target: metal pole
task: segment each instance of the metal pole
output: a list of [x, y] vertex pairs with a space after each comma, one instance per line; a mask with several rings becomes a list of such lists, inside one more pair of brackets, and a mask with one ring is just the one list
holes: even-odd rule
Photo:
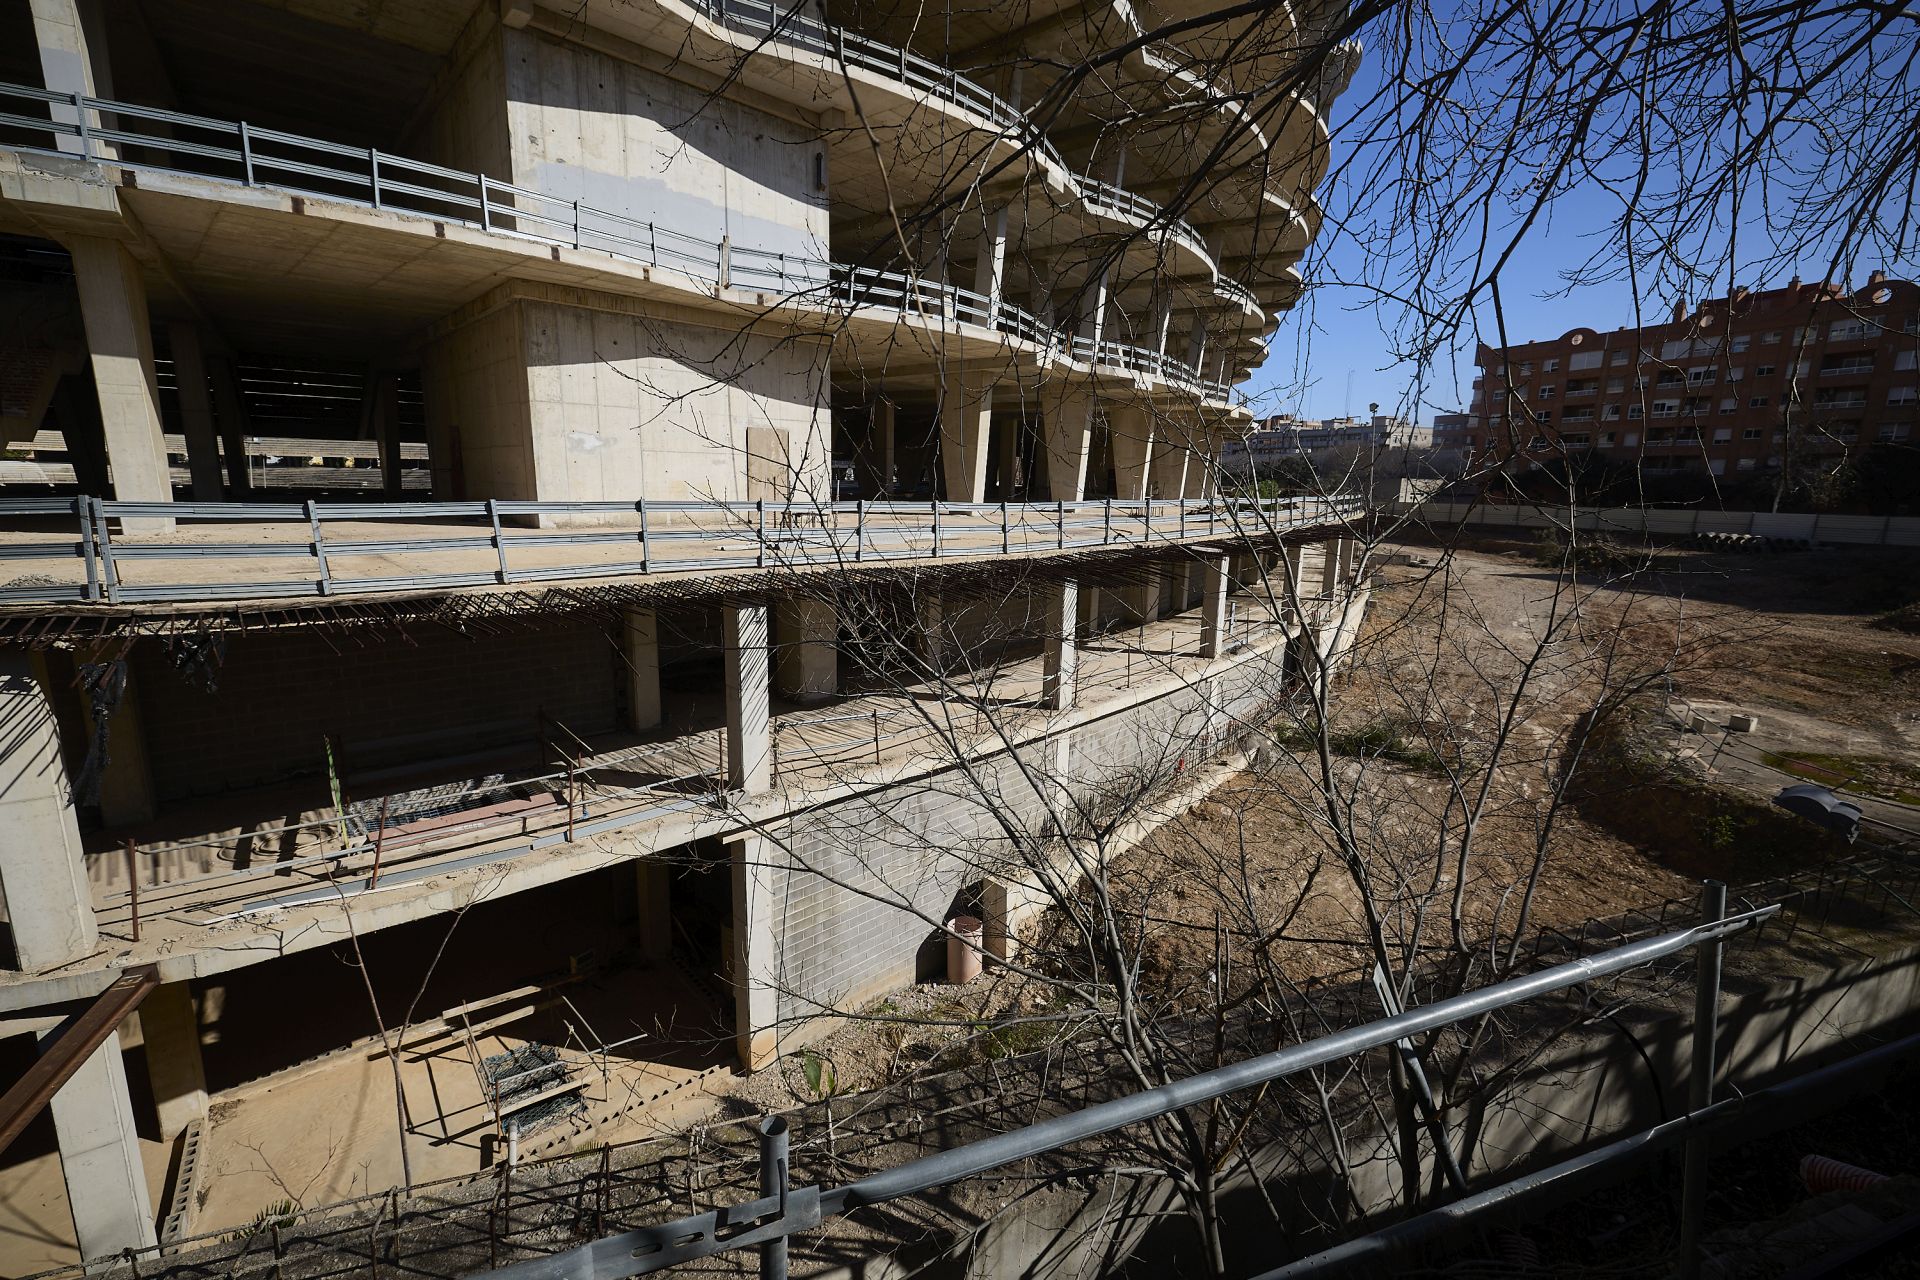
[[[789, 1143], [788, 1123], [784, 1118], [775, 1115], [763, 1121], [760, 1127], [760, 1193], [763, 1198], [778, 1197], [780, 1217], [785, 1217], [787, 1210]], [[760, 1274], [763, 1280], [788, 1280], [788, 1240], [783, 1236], [760, 1245]]]
[[137, 860], [136, 842], [129, 838], [125, 844], [125, 849], [129, 878], [131, 941], [136, 943], [140, 942], [140, 927]]
[[374, 842], [373, 859], [368, 886], [369, 890], [376, 889], [380, 872], [384, 841], [384, 835], [388, 817], [391, 796], [382, 798], [377, 820]]
[[[1689, 1114], [1700, 1112], [1711, 1104], [1716, 1066], [1716, 1037], [1724, 942], [1717, 937], [1703, 941], [1696, 951], [1697, 974], [1689, 1097]], [[1700, 1272], [1700, 1243], [1706, 1207], [1708, 1147], [1704, 1135], [1690, 1138], [1685, 1147], [1681, 1213], [1681, 1240], [1678, 1273], [1684, 1280], [1693, 1280]], [[1702, 924], [1712, 924], [1724, 919], [1726, 912], [1726, 884], [1709, 879], [1702, 884], [1701, 904]]]

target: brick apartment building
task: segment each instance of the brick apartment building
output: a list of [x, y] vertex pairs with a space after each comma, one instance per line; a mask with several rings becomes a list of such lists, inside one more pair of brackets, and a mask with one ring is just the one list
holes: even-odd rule
[[1875, 274], [1858, 291], [1828, 283], [1760, 290], [1736, 289], [1731, 296], [1703, 301], [1691, 313], [1679, 303], [1670, 322], [1636, 330], [1576, 328], [1556, 338], [1498, 348], [1481, 345], [1470, 413], [1441, 433], [1447, 446], [1464, 449], [1475, 467], [1498, 465], [1517, 472], [1553, 465], [1635, 471], [1645, 478], [1777, 478], [1783, 466], [1811, 475], [1829, 473], [1877, 445], [1911, 444], [1920, 410], [1916, 350], [1920, 343], [1920, 286]]

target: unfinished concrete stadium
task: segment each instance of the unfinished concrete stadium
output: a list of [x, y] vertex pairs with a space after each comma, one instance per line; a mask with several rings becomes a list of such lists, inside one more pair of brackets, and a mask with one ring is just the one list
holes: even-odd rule
[[[977, 918], [988, 956], [1009, 956], [1039, 898], [996, 848], [1015, 838], [1066, 845], [1120, 793], [1174, 789], [1350, 644], [1367, 601], [1346, 503], [1216, 494], [1217, 451], [1252, 420], [1234, 396], [1294, 298], [1326, 165], [1326, 75], [1252, 111], [1238, 95], [1323, 18], [1285, 8], [1208, 25], [1209, 4], [783, 7], [760, 0], [235, 0], [9, 0], [0, 6], [0, 720], [0, 871], [7, 935], [0, 992], [2, 1271], [20, 1275], [246, 1225], [279, 1200], [314, 1205], [672, 1122], [717, 1077], [764, 1068], [860, 1005], [938, 969], [949, 919]], [[1137, 38], [1182, 18], [1183, 42]]]

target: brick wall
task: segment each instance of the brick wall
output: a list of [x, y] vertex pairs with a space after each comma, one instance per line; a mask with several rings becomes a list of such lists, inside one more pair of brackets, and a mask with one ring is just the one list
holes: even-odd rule
[[469, 637], [439, 629], [423, 630], [408, 642], [389, 636], [360, 640], [322, 637], [312, 633], [258, 633], [233, 640], [212, 693], [173, 672], [159, 644], [141, 644], [134, 655], [134, 683], [142, 710], [154, 789], [162, 801], [246, 786], [324, 770], [323, 735], [343, 741], [351, 769], [370, 769], [535, 740], [540, 709], [582, 735], [613, 728], [621, 715], [614, 650], [593, 624], [553, 624], [538, 630]]

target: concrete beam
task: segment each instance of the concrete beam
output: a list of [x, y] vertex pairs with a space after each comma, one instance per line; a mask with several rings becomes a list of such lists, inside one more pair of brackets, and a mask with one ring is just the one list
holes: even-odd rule
[[143, 1047], [162, 1138], [171, 1141], [192, 1121], [206, 1116], [208, 1096], [202, 1056], [199, 1020], [189, 984], [183, 981], [160, 985], [146, 997], [139, 1011]]
[[981, 371], [949, 367], [938, 412], [941, 462], [946, 500], [956, 502], [985, 502], [988, 445], [994, 389], [991, 379]]
[[822, 701], [838, 693], [838, 613], [832, 603], [808, 599], [793, 599], [780, 602], [775, 612], [776, 640], [775, 685], [781, 696], [801, 704]]
[[1046, 466], [1051, 498], [1056, 501], [1079, 501], [1085, 493], [1085, 481], [1090, 451], [1095, 400], [1091, 392], [1081, 391], [1057, 395], [1048, 405], [1044, 417], [1044, 437], [1046, 448]]
[[[119, 242], [92, 237], [72, 237], [67, 243], [76, 278], [116, 499], [168, 503], [173, 497], [161, 424], [146, 294], [139, 266]], [[174, 526], [170, 519], [123, 522], [128, 533], [167, 532]]]
[[1201, 652], [1204, 658], [1219, 658], [1225, 653], [1228, 631], [1228, 603], [1231, 584], [1229, 555], [1206, 557], [1201, 566], [1205, 581], [1201, 619], [1202, 627]]
[[771, 864], [772, 843], [763, 836], [753, 835], [727, 842], [733, 893], [732, 950], [729, 967], [734, 988], [736, 1047], [741, 1067], [750, 1072], [764, 1068], [778, 1057], [778, 1012], [777, 989], [778, 938], [775, 931], [776, 905], [774, 889], [775, 869]]
[[627, 695], [628, 728], [643, 731], [659, 726], [663, 718], [659, 659], [657, 614], [651, 609], [629, 608], [624, 611], [622, 652], [627, 668]]
[[768, 609], [762, 606], [723, 609], [727, 730], [728, 783], [731, 788], [750, 794], [771, 790], [772, 780], [770, 714]]
[[[79, 1251], [84, 1261], [106, 1258], [128, 1249], [150, 1248], [156, 1244], [154, 1221], [118, 1038], [110, 1035], [57, 1092], [50, 1103]], [[40, 1036], [43, 1045], [58, 1037], [56, 1030]]]
[[1043, 680], [1043, 704], [1051, 709], [1065, 710], [1075, 703], [1078, 659], [1077, 634], [1079, 607], [1079, 583], [1069, 579], [1050, 588], [1043, 588], [1045, 595]]
[[62, 759], [55, 715], [29, 655], [18, 652], [0, 652], [0, 801], [0, 880], [19, 969], [37, 973], [72, 961], [95, 951], [98, 939], [70, 787]]
[[1116, 499], [1137, 502], [1149, 496], [1149, 471], [1154, 449], [1154, 427], [1148, 412], [1142, 408], [1114, 406], [1108, 409], [1109, 437], [1112, 452]]
[[197, 502], [217, 502], [224, 498], [224, 485], [207, 375], [197, 326], [187, 322], [173, 322], [168, 331], [184, 437], [187, 445], [193, 499]]

